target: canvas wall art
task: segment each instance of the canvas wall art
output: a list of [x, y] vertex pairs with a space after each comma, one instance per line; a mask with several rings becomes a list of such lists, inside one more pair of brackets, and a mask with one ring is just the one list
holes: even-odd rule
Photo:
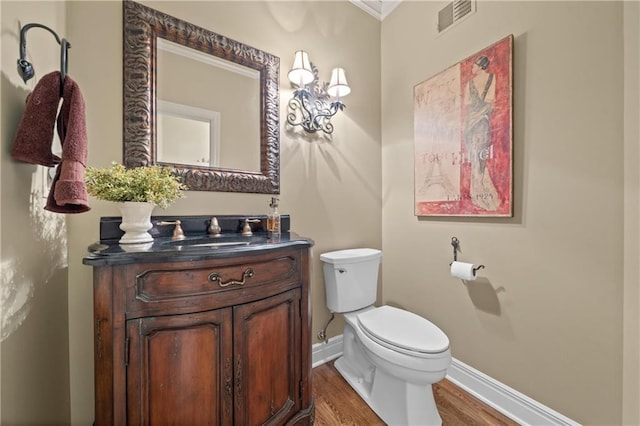
[[415, 212], [416, 216], [462, 216], [509, 217], [513, 215], [512, 196], [513, 191], [512, 152], [512, 70], [513, 36], [509, 35], [503, 39], [415, 86], [414, 91], [414, 173]]

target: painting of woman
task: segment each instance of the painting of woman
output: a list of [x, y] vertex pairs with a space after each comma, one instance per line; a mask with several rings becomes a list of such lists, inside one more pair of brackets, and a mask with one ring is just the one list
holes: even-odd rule
[[490, 60], [485, 56], [481, 56], [474, 61], [472, 69], [473, 78], [469, 80], [466, 100], [467, 106], [464, 134], [464, 142], [471, 165], [470, 188], [470, 198], [473, 204], [485, 210], [495, 211], [499, 205], [498, 194], [491, 178], [490, 173], [486, 166], [487, 160], [491, 154], [491, 118], [495, 96], [495, 90], [494, 75], [488, 71]]
[[415, 214], [419, 216], [468, 216], [509, 217], [513, 215], [512, 196], [513, 189], [512, 150], [512, 64], [513, 36], [508, 36], [503, 39], [424, 81], [414, 86], [414, 180]]

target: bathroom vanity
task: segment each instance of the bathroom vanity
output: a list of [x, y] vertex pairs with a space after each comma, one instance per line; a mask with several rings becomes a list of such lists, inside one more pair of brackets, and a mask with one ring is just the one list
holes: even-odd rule
[[91, 248], [83, 263], [94, 267], [95, 425], [158, 425], [169, 424], [204, 425], [313, 424], [314, 408], [311, 392], [311, 312], [309, 285], [309, 252], [313, 241], [285, 231], [279, 238], [269, 238], [258, 232], [249, 238], [234, 234], [213, 237], [205, 233], [177, 241], [161, 236], [152, 243], [137, 247], [102, 240]]

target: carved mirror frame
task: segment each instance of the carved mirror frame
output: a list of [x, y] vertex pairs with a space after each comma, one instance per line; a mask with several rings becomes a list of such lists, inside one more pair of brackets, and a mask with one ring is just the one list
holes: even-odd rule
[[150, 166], [156, 163], [156, 113], [157, 109], [156, 64], [156, 39], [160, 37], [178, 44], [257, 70], [260, 74], [260, 171], [249, 171], [232, 169], [168, 164], [176, 175], [181, 177], [190, 190], [278, 194], [280, 178], [279, 117], [279, 58], [270, 54], [155, 10], [130, 0], [124, 0], [123, 6], [123, 162], [126, 167]]

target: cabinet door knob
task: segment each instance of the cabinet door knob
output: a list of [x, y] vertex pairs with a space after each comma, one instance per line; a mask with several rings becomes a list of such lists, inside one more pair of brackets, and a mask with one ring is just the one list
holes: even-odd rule
[[211, 273], [208, 278], [210, 282], [218, 282], [219, 287], [225, 287], [233, 285], [237, 285], [241, 286], [245, 284], [247, 278], [250, 278], [254, 276], [254, 271], [252, 268], [248, 268], [248, 269], [244, 271], [243, 276], [241, 281], [233, 280], [233, 279], [226, 282], [222, 282], [222, 279], [219, 273], [215, 272]]

